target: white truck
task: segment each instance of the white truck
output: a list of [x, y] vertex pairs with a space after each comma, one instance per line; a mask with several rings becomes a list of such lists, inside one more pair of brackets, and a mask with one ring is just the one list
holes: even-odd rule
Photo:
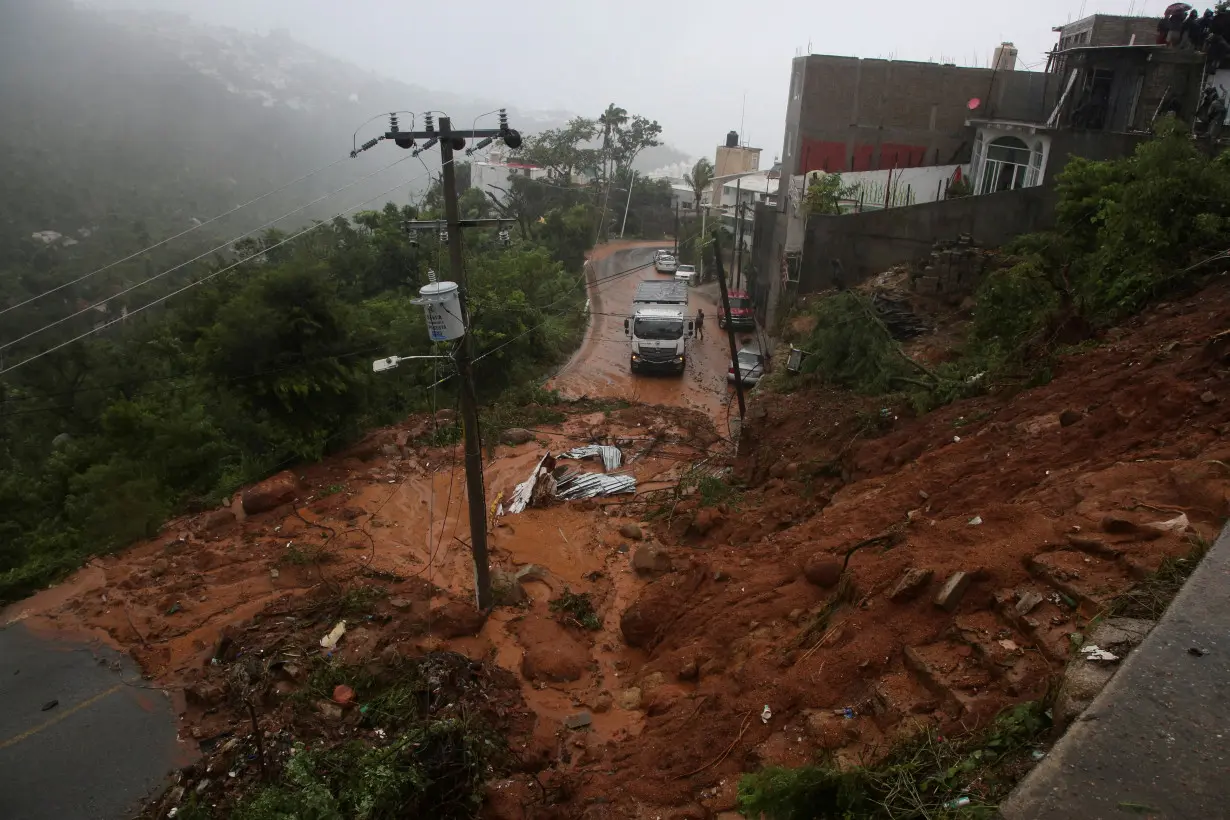
[[632, 307], [632, 316], [625, 320], [625, 333], [631, 341], [630, 366], [632, 372], [653, 371], [670, 371], [682, 374], [686, 367], [687, 341], [694, 337], [694, 320], [688, 310], [688, 288], [686, 283], [670, 280], [646, 280], [638, 284]]

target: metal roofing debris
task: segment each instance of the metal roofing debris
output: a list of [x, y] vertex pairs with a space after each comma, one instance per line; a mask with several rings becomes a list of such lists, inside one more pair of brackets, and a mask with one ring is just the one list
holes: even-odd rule
[[575, 472], [570, 471], [556, 477], [556, 497], [568, 500], [635, 492], [636, 480], [634, 476], [623, 474], [606, 474]]
[[601, 456], [605, 469], [609, 471], [618, 469], [622, 463], [622, 454], [619, 448], [614, 446], [593, 444], [576, 448], [561, 454], [561, 458], [580, 460], [594, 456]]
[[507, 510], [510, 513], [521, 513], [528, 506], [531, 500], [544, 463], [551, 456], [548, 451], [535, 466], [527, 480], [518, 484], [515, 488]]

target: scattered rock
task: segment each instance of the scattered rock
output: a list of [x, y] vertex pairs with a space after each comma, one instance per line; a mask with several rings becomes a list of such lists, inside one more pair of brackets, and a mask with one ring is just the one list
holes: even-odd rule
[[1200, 397], [1200, 401], [1206, 405], [1216, 403], [1218, 400], [1217, 395], [1211, 391], [1205, 391]]
[[1115, 535], [1133, 535], [1138, 533], [1140, 529], [1139, 525], [1131, 520], [1120, 516], [1110, 515], [1105, 515], [1101, 521], [1101, 527], [1104, 532]]
[[528, 564], [518, 569], [515, 574], [515, 578], [518, 582], [529, 581], [537, 581], [547, 583], [549, 572], [544, 568], [538, 565], [532, 564]]
[[713, 580], [716, 582], [726, 582], [730, 580], [731, 576], [725, 570], [716, 570], [713, 574]]
[[643, 540], [643, 532], [639, 525], [632, 523], [625, 523], [620, 527], [619, 532], [622, 537], [632, 540]]
[[[1086, 709], [1118, 669], [1119, 664], [1110, 664], [1078, 659], [1071, 662], [1068, 666], [1054, 706], [1055, 728], [1061, 731], [1075, 718]], [[1095, 645], [1122, 658], [1141, 642], [1154, 625], [1154, 621], [1124, 618], [1115, 618], [1100, 623], [1086, 638], [1085, 645]]]
[[211, 708], [218, 705], [225, 699], [226, 691], [222, 685], [214, 682], [204, 682], [188, 687], [185, 691], [186, 699], [206, 708]]
[[725, 520], [725, 516], [717, 508], [705, 508], [699, 510], [690, 524], [689, 529], [699, 535], [703, 536], [707, 534], [715, 527]]
[[654, 544], [646, 544], [637, 547], [631, 560], [631, 566], [636, 572], [644, 574], [658, 574], [669, 572], [672, 568], [672, 563], [670, 557], [664, 549]]
[[927, 569], [909, 568], [902, 576], [888, 595], [890, 601], [904, 601], [913, 598], [925, 586], [929, 583], [934, 571]]
[[1059, 422], [1062, 427], [1069, 427], [1081, 421], [1084, 417], [1082, 413], [1071, 409], [1068, 409], [1061, 412], [1059, 416]]
[[519, 445], [527, 443], [535, 439], [535, 434], [530, 430], [523, 428], [511, 428], [504, 431], [501, 437], [504, 443], [511, 445]]
[[339, 684], [334, 688], [332, 698], [334, 703], [344, 707], [349, 705], [354, 702], [355, 694], [353, 688], [345, 684]]
[[771, 466], [769, 470], [769, 476], [774, 479], [781, 479], [785, 477], [786, 473], [786, 465], [784, 462], [778, 461]]
[[236, 519], [233, 511], [228, 508], [219, 508], [204, 514], [199, 520], [199, 527], [202, 532], [212, 532], [221, 529], [234, 523]]
[[613, 697], [608, 691], [602, 691], [594, 699], [591, 705], [591, 712], [600, 714], [608, 712], [613, 704]]
[[482, 628], [485, 622], [485, 616], [472, 605], [459, 601], [449, 601], [431, 610], [428, 615], [428, 621], [431, 633], [445, 639], [475, 636]]
[[331, 701], [322, 699], [316, 702], [317, 711], [326, 717], [332, 719], [341, 719], [344, 714], [343, 707]]
[[1031, 591], [1026, 591], [1021, 593], [1015, 607], [1017, 615], [1023, 617], [1029, 615], [1044, 599], [1041, 594]]
[[679, 680], [684, 681], [695, 681], [699, 675], [699, 670], [698, 665], [695, 659], [689, 659], [683, 663], [678, 673]]
[[517, 606], [528, 600], [528, 595], [519, 582], [519, 574], [512, 573], [501, 569], [494, 569], [491, 575], [491, 583], [493, 599], [496, 605], [507, 606]]
[[803, 569], [803, 574], [808, 581], [823, 588], [832, 588], [839, 582], [843, 569], [842, 562], [826, 554], [818, 553], [811, 556], [805, 563]]
[[950, 576], [934, 599], [935, 605], [949, 612], [955, 610], [968, 588], [972, 580], [969, 573], [959, 571]]
[[414, 605], [414, 600], [406, 597], [395, 596], [388, 599], [389, 604], [395, 609], [401, 611], [406, 611], [412, 609]]
[[647, 648], [657, 639], [660, 627], [673, 621], [681, 603], [676, 597], [676, 593], [670, 586], [660, 583], [650, 585], [643, 590], [637, 600], [627, 608], [621, 616], [620, 627], [626, 643], [634, 647]]
[[563, 724], [567, 729], [578, 729], [590, 726], [592, 723], [592, 714], [588, 711], [583, 711], [564, 717]]
[[437, 423], [451, 423], [456, 422], [458, 415], [456, 410], [449, 408], [437, 410], [434, 418]]
[[640, 708], [642, 700], [642, 692], [640, 688], [636, 687], [630, 687], [619, 692], [618, 703], [621, 709], [632, 711]]
[[299, 489], [299, 483], [296, 475], [291, 471], [283, 471], [243, 491], [242, 496], [242, 507], [244, 512], [249, 515], [271, 510], [294, 499]]

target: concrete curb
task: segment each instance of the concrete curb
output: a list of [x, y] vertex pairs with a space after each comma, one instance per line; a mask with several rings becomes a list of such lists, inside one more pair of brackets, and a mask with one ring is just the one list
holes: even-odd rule
[[1159, 622], [1092, 703], [999, 809], [1003, 820], [1056, 820], [1078, 817], [1082, 820], [1144, 816], [1161, 819], [1230, 817], [1230, 527], [1229, 523]]

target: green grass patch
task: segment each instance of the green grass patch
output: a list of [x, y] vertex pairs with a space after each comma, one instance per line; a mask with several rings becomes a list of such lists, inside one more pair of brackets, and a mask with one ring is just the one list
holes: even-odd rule
[[796, 768], [770, 767], [744, 776], [739, 783], [738, 806], [745, 817], [772, 820], [812, 820], [816, 818], [856, 818], [896, 820], [955, 818], [993, 818], [997, 806], [1032, 763], [1033, 752], [1051, 726], [1048, 708], [1043, 702], [1021, 704], [1000, 714], [988, 729], [959, 741], [943, 738], [930, 731], [901, 743], [876, 765], [841, 770], [825, 763]]
[[602, 621], [595, 609], [589, 593], [574, 593], [566, 587], [563, 593], [558, 597], [550, 601], [549, 606], [550, 610], [558, 615], [566, 622], [572, 622], [587, 630], [596, 631], [601, 628]]

